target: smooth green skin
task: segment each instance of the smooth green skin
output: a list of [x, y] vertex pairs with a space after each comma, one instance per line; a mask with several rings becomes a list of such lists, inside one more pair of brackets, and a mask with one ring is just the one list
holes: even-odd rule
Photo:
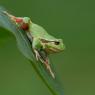
[[28, 17], [16, 17], [10, 14], [5, 11], [2, 12], [11, 18], [10, 19], [16, 23], [16, 26], [17, 24], [19, 28], [20, 26], [26, 33], [29, 39], [32, 43], [32, 48], [35, 54], [37, 60], [40, 60], [43, 64], [44, 62], [46, 66], [50, 73], [53, 78], [55, 78], [55, 76], [51, 69], [50, 65], [49, 64], [49, 60], [47, 54], [58, 52], [64, 50], [64, 46], [65, 47], [63, 43], [62, 39], [58, 39], [48, 34], [44, 28], [36, 24], [32, 23], [31, 19]]
[[[49, 60], [47, 54], [58, 52], [64, 50], [64, 45], [62, 39], [58, 39], [48, 34], [44, 28], [36, 24], [32, 23], [30, 18], [28, 17], [23, 17], [22, 20], [23, 18], [23, 23], [27, 25], [28, 25], [28, 30], [27, 28], [26, 33], [29, 39], [31, 40], [32, 44], [32, 48], [35, 54], [37, 60], [39, 60], [46, 65], [46, 66], [50, 73], [53, 78], [55, 78], [55, 77], [54, 73], [53, 73], [51, 68], [49, 64]], [[24, 25], [23, 24], [19, 24], [20, 27]], [[42, 54], [43, 53], [45, 54]]]
[[48, 51], [46, 52], [50, 54], [51, 53], [59, 52], [63, 50], [64, 50], [65, 47], [63, 43], [62, 39], [58, 39], [54, 37], [47, 33], [45, 29], [42, 27], [36, 24], [32, 23], [30, 18], [28, 17], [24, 17], [23, 20], [24, 23], [28, 23], [29, 25], [29, 33], [31, 33], [27, 35], [30, 37], [32, 36], [33, 40], [32, 43], [32, 47], [35, 49], [42, 49]]
[[[16, 17], [10, 14], [5, 11], [2, 12], [11, 18], [11, 20], [15, 21], [16, 24], [21, 27], [23, 24], [21, 23], [27, 24], [29, 28], [30, 29], [26, 30], [27, 35], [29, 39], [30, 39], [32, 43], [32, 48], [35, 50], [33, 51], [37, 50], [36, 51], [40, 50], [44, 50], [48, 53], [53, 53], [58, 52], [64, 50], [65, 47], [63, 43], [62, 39], [58, 39], [48, 34], [44, 28], [36, 24], [32, 23], [30, 18], [28, 17]], [[23, 19], [23, 22], [19, 23], [16, 22], [15, 19]]]

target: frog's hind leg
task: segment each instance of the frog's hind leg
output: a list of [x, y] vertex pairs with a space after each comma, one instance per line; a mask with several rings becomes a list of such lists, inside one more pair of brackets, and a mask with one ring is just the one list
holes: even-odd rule
[[49, 60], [47, 54], [46, 55], [45, 51], [39, 51], [35, 49], [34, 50], [35, 55], [37, 62], [39, 60], [44, 64], [46, 68], [49, 72], [54, 79], [55, 77], [55, 76], [50, 66]]
[[38, 39], [34, 38], [32, 44], [32, 48], [33, 50], [37, 61], [40, 60], [46, 67], [49, 72], [54, 79], [55, 77], [55, 76], [50, 66], [47, 52], [43, 49], [41, 44]]

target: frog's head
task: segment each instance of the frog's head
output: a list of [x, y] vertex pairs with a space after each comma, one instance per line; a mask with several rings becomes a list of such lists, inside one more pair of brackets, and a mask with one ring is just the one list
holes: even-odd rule
[[65, 49], [65, 45], [63, 44], [63, 40], [61, 39], [52, 40], [50, 41], [42, 39], [43, 40], [41, 40], [44, 47], [47, 53], [54, 53], [62, 51]]

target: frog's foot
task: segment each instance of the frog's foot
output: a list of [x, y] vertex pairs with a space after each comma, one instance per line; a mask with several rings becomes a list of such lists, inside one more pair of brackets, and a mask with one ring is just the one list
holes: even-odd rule
[[50, 73], [53, 78], [55, 79], [55, 76], [49, 64], [49, 60], [47, 58], [45, 62], [44, 62], [47, 69]]
[[[44, 64], [51, 75], [55, 80], [55, 76], [50, 66], [49, 62], [48, 57], [44, 55], [40, 50], [40, 52], [35, 49], [34, 50], [34, 51], [37, 61], [40, 60], [43, 64], [44, 62]], [[44, 51], [44, 53], [45, 53], [45, 52]]]
[[4, 14], [8, 16], [12, 16], [6, 11], [2, 11], [3, 13]]
[[4, 11], [2, 12], [13, 20], [14, 19], [16, 19], [16, 17], [10, 14], [6, 11]]
[[10, 19], [16, 23], [21, 23], [23, 21], [22, 17], [16, 17], [10, 14], [6, 11], [3, 11], [3, 14], [7, 15]]
[[40, 56], [37, 50], [35, 48], [34, 51], [37, 61], [39, 60]]
[[35, 48], [34, 51], [37, 62], [39, 60], [43, 63], [45, 63], [42, 57], [42, 55], [40, 55], [40, 54]]

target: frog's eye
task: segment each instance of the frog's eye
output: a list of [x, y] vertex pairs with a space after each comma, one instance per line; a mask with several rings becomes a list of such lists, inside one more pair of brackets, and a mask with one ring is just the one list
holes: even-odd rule
[[59, 45], [60, 43], [61, 42], [56, 42], [58, 41], [54, 42], [55, 45]]

